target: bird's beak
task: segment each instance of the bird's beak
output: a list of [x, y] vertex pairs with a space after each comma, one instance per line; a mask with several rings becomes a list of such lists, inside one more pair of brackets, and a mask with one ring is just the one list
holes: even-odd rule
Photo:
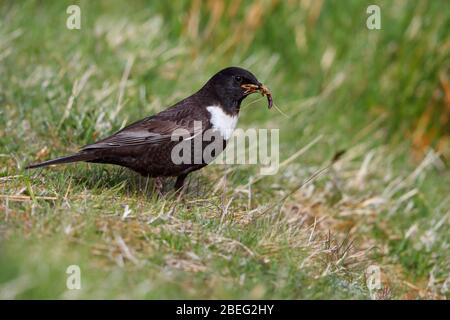
[[270, 91], [266, 86], [262, 84], [258, 85], [252, 84], [244, 84], [240, 87], [246, 91], [243, 93], [248, 95], [259, 91], [262, 95], [267, 97], [268, 101], [268, 107], [269, 109], [272, 107], [273, 103], [272, 95]]

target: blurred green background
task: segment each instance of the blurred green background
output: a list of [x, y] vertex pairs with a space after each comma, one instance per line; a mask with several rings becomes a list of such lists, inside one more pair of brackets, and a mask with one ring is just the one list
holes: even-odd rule
[[[337, 175], [318, 182], [317, 191], [326, 198], [326, 208], [320, 214], [349, 222], [340, 205], [349, 199], [358, 202], [381, 198], [385, 200], [371, 219], [355, 213], [351, 220], [360, 228], [334, 229], [338, 238], [349, 233], [363, 243], [376, 243], [383, 253], [370, 257], [381, 263], [401, 266], [406, 278], [392, 286], [392, 297], [438, 297], [448, 291], [426, 289], [431, 274], [442, 289], [448, 281], [448, 251], [450, 124], [450, 1], [384, 1], [290, 0], [286, 1], [198, 0], [191, 1], [2, 1], [0, 5], [0, 169], [3, 219], [0, 223], [3, 251], [0, 261], [0, 283], [4, 297], [66, 297], [51, 281], [65, 276], [55, 272], [32, 271], [39, 262], [29, 252], [39, 252], [42, 256], [56, 251], [54, 259], [63, 265], [75, 254], [78, 259], [91, 259], [88, 243], [96, 243], [95, 223], [89, 219], [80, 235], [57, 246], [66, 222], [60, 215], [86, 210], [100, 216], [115, 211], [124, 199], [104, 200], [123, 179], [123, 175], [102, 174], [102, 169], [70, 168], [44, 172], [38, 176], [20, 170], [26, 163], [70, 152], [133, 121], [163, 109], [198, 89], [213, 73], [232, 64], [247, 68], [272, 90], [275, 104], [283, 112], [267, 111], [264, 99], [245, 108], [259, 97], [252, 97], [244, 105], [239, 126], [280, 128], [280, 148], [282, 161], [316, 138], [323, 137], [318, 145], [293, 166], [255, 187], [254, 202], [246, 212], [277, 200], [317, 166], [327, 161], [339, 150], [357, 150]], [[266, 297], [299, 298], [368, 297], [367, 291], [349, 291], [336, 284], [349, 275], [336, 275], [337, 279], [319, 280], [299, 289], [294, 284], [310, 276], [287, 271], [282, 289], [269, 284], [277, 280], [284, 265], [296, 270], [300, 258], [282, 245], [285, 255], [274, 259], [270, 272], [256, 264], [253, 282], [243, 281], [243, 288], [227, 288], [228, 279], [215, 280], [207, 286], [201, 277], [184, 287], [158, 279], [159, 287], [149, 295], [133, 291], [133, 297]], [[233, 225], [229, 232], [255, 251], [274, 221], [266, 221], [248, 232], [245, 225]], [[207, 224], [212, 231], [221, 232], [220, 212], [212, 221], [196, 216], [212, 210], [183, 207], [183, 220]], [[81, 30], [66, 29], [67, 7], [73, 3], [81, 7]], [[374, 4], [381, 8], [381, 31], [366, 28], [367, 7]], [[241, 262], [215, 263], [215, 267], [239, 284]], [[91, 291], [82, 297], [122, 297], [117, 287], [132, 280], [117, 277], [114, 289]], [[234, 187], [254, 174], [254, 169], [238, 169], [230, 178]], [[352, 178], [366, 172], [367, 183], [356, 188]], [[148, 211], [158, 214], [161, 204], [156, 201], [145, 204]], [[434, 235], [432, 247], [418, 245], [430, 232]], [[68, 194], [68, 182], [74, 197], [69, 206], [61, 197]], [[90, 193], [95, 197], [87, 203], [75, 197]], [[41, 279], [29, 286], [24, 274]], [[23, 196], [32, 199], [19, 203], [10, 196]], [[191, 277], [188, 271], [179, 275], [180, 283]], [[260, 296], [258, 287], [258, 279], [267, 285]], [[39, 196], [57, 197], [56, 201], [39, 200]], [[246, 199], [236, 197], [238, 207], [247, 203]], [[17, 288], [17, 294], [6, 294], [6, 288]], [[153, 263], [158, 266], [165, 264], [160, 256]], [[119, 188], [119, 197], [131, 195]], [[219, 287], [213, 294], [203, 288]], [[176, 250], [170, 245], [163, 256]], [[83, 174], [92, 179], [76, 181]], [[155, 242], [173, 243], [163, 237]], [[37, 249], [34, 240], [44, 241]], [[215, 182], [205, 178], [211, 189]], [[413, 290], [404, 281], [419, 289]]]
[[[163, 106], [175, 101], [184, 93], [202, 84], [208, 77], [219, 69], [231, 65], [240, 65], [250, 69], [272, 87], [277, 105], [294, 119], [308, 117], [315, 113], [319, 123], [338, 136], [348, 137], [374, 119], [381, 117], [387, 141], [408, 140], [419, 158], [429, 145], [441, 152], [449, 152], [449, 56], [450, 4], [446, 1], [350, 1], [345, 4], [337, 1], [177, 1], [171, 4], [155, 1], [146, 2], [134, 1], [128, 4], [105, 1], [79, 2], [82, 9], [82, 30], [66, 30], [65, 25], [68, 15], [63, 12], [71, 2], [60, 1], [56, 4], [45, 2], [25, 2], [21, 4], [5, 1], [2, 6], [2, 30], [4, 34], [2, 68], [3, 79], [11, 86], [18, 77], [18, 72], [39, 72], [36, 67], [45, 68], [40, 77], [53, 72], [58, 73], [58, 78], [51, 77], [48, 81], [62, 81], [66, 90], [70, 90], [76, 73], [70, 67], [84, 70], [95, 65], [98, 76], [106, 79], [119, 77], [128, 59], [134, 60], [131, 78], [139, 87], [127, 92], [127, 96], [134, 104], [129, 106], [130, 117], [136, 118], [148, 111], [148, 104], [160, 99]], [[39, 114], [36, 104], [48, 103], [54, 105], [66, 102], [66, 94], [48, 93], [43, 82], [42, 93], [26, 111]], [[369, 30], [366, 26], [366, 8], [371, 4], [378, 4], [381, 10], [381, 30]], [[92, 113], [99, 112], [99, 108], [76, 100], [76, 104]], [[270, 118], [272, 114], [255, 110], [250, 119]], [[3, 82], [2, 102], [7, 104], [8, 92]], [[15, 45], [11, 52], [6, 51], [11, 40]], [[300, 134], [304, 127], [298, 127], [295, 133]], [[17, 68], [5, 68], [12, 63]]]

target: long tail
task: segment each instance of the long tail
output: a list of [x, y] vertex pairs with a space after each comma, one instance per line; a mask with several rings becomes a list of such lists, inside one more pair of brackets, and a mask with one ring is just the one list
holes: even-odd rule
[[93, 160], [96, 158], [94, 154], [90, 153], [85, 153], [81, 152], [76, 154], [75, 154], [58, 158], [50, 160], [35, 164], [28, 165], [25, 169], [30, 169], [49, 166], [50, 165], [69, 163], [77, 162], [82, 161], [88, 161]]

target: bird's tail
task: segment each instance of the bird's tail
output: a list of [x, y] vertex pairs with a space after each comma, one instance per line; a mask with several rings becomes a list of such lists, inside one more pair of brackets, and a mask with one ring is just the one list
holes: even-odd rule
[[32, 169], [41, 167], [45, 167], [50, 165], [61, 164], [77, 162], [82, 161], [87, 161], [94, 160], [95, 156], [91, 153], [85, 153], [82, 152], [75, 154], [58, 158], [50, 160], [35, 164], [32, 164], [25, 167], [25, 169]]

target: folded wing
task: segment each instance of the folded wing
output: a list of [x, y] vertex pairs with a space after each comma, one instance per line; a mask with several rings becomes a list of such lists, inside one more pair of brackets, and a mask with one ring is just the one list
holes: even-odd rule
[[84, 146], [80, 151], [85, 151], [94, 149], [115, 148], [145, 145], [147, 144], [156, 145], [172, 141], [178, 141], [181, 139], [189, 139], [202, 132], [201, 126], [195, 125], [194, 120], [183, 120], [177, 121], [162, 119], [154, 119], [148, 118], [131, 125], [125, 128], [111, 136], [91, 144]]

